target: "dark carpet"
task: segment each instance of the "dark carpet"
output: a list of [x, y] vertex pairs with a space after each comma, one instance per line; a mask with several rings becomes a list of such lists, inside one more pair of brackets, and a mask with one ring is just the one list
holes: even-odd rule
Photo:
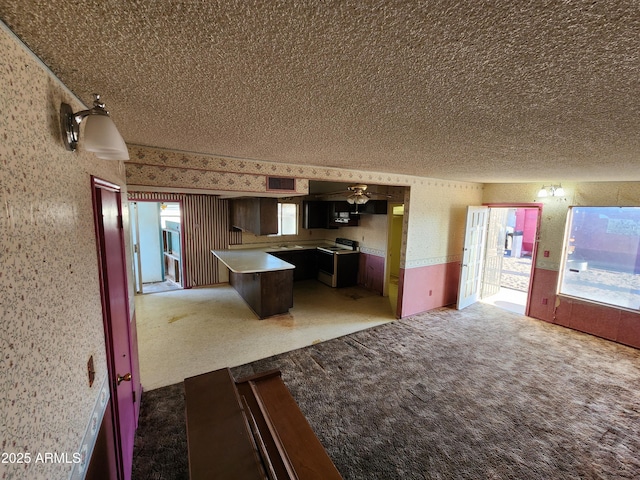
[[[232, 369], [235, 378], [274, 368], [282, 370], [284, 380], [344, 479], [640, 479], [640, 351], [478, 303], [461, 312], [444, 308]], [[134, 456], [134, 479], [188, 479], [182, 384], [178, 384], [144, 393]]]

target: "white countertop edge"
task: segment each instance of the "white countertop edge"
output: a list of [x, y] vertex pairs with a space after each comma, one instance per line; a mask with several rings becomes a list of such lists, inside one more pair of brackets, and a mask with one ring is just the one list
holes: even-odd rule
[[261, 273], [275, 271], [294, 269], [295, 266], [263, 251], [257, 250], [211, 250], [211, 253], [215, 256], [230, 270], [235, 273]]

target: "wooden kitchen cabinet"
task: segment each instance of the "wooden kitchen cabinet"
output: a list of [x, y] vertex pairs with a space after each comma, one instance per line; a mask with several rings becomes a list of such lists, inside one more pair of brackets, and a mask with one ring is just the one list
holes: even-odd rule
[[277, 198], [264, 198], [246, 197], [231, 200], [230, 204], [231, 214], [231, 223], [232, 227], [258, 235], [262, 235], [277, 234], [278, 230]]
[[[356, 206], [344, 201], [337, 201], [333, 202], [329, 202], [330, 206], [330, 210], [328, 228], [335, 228], [351, 226], [359, 226], [359, 214], [355, 213]], [[357, 206], [362, 208], [362, 205]]]
[[361, 213], [372, 214], [387, 214], [388, 210], [388, 202], [385, 200], [370, 200], [364, 205], [359, 206], [359, 210]]
[[242, 273], [230, 272], [230, 283], [238, 292], [260, 319], [288, 312], [289, 308], [293, 307], [293, 269], [284, 270], [249, 273]]
[[316, 228], [327, 228], [329, 219], [329, 210], [330, 202], [322, 201], [303, 201], [303, 228], [307, 229]]
[[274, 252], [269, 253], [295, 266], [294, 275], [294, 281], [313, 279], [317, 278], [317, 253], [315, 249], [303, 249], [301, 250]]
[[358, 284], [381, 295], [383, 294], [384, 276], [384, 258], [373, 255], [367, 254], [360, 252], [358, 282]]

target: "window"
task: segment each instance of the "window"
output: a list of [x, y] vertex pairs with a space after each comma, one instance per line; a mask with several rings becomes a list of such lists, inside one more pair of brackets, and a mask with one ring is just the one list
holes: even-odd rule
[[573, 207], [570, 209], [565, 252], [564, 264], [561, 274], [560, 293], [584, 299], [635, 310], [640, 309], [640, 207]]
[[278, 203], [278, 231], [277, 235], [297, 235], [298, 231], [298, 204], [294, 203]]

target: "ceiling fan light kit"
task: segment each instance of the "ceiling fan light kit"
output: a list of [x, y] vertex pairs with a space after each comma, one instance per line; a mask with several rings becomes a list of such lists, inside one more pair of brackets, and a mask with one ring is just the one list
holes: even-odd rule
[[347, 202], [350, 204], [362, 205], [367, 203], [370, 198], [370, 194], [366, 193], [367, 185], [359, 184], [357, 185], [349, 186], [348, 190], [352, 192], [351, 194], [347, 196]]

